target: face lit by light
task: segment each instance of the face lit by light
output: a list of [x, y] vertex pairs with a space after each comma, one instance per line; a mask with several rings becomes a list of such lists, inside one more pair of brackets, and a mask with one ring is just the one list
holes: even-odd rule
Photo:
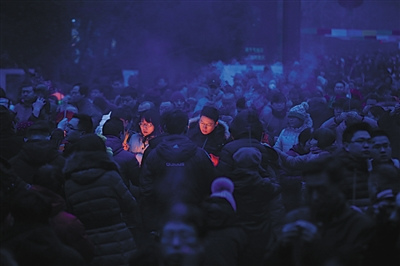
[[199, 122], [200, 129], [202, 134], [207, 135], [211, 133], [212, 133], [216, 126], [217, 126], [218, 122], [216, 122], [210, 118], [205, 116], [201, 116]]
[[152, 123], [147, 121], [144, 119], [143, 118], [139, 124], [141, 131], [143, 136], [147, 136], [153, 133], [155, 128], [153, 124]]

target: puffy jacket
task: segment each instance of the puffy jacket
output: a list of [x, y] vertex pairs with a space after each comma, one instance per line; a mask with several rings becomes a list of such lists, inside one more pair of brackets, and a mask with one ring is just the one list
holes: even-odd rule
[[121, 213], [129, 215], [137, 208], [135, 198], [133, 197], [124, 183], [118, 171], [118, 167], [115, 162], [110, 159], [107, 153], [97, 152], [77, 152], [68, 159], [64, 170], [66, 178], [65, 190], [69, 211], [77, 216], [85, 226], [89, 237], [95, 246], [95, 256], [92, 262], [93, 265], [116, 265], [127, 264], [129, 257], [133, 254], [135, 247], [135, 243], [131, 233], [127, 226], [121, 217]]
[[111, 148], [113, 153], [113, 159], [118, 163], [120, 172], [123, 179], [128, 188], [130, 187], [130, 182], [137, 187], [139, 184], [139, 177], [140, 169], [139, 164], [134, 154], [123, 149], [122, 142], [119, 138], [110, 135], [106, 135], [106, 140], [105, 142], [106, 146]]
[[206, 197], [210, 194], [210, 186], [215, 175], [214, 171], [214, 167], [207, 153], [190, 140], [187, 136], [181, 135], [171, 135], [165, 137], [147, 157], [141, 173], [140, 180], [141, 201], [140, 203], [144, 225], [150, 230], [157, 230], [159, 227], [159, 219], [165, 210], [173, 204], [179, 202], [198, 205]]
[[232, 173], [235, 169], [235, 164], [233, 159], [233, 155], [237, 152], [236, 151], [243, 147], [254, 147], [261, 151], [262, 157], [261, 165], [262, 169], [260, 167], [260, 174], [264, 177], [271, 177], [275, 178], [276, 171], [278, 167], [278, 155], [276, 151], [269, 147], [260, 143], [260, 141], [253, 139], [237, 139], [226, 144], [221, 151], [220, 155], [219, 162], [216, 168], [218, 176], [223, 176], [227, 177], [232, 178]]
[[42, 166], [46, 164], [50, 164], [61, 169], [63, 168], [65, 163], [65, 159], [58, 151], [54, 144], [48, 140], [30, 140], [25, 143], [19, 153], [9, 161], [17, 175], [21, 177], [26, 183], [32, 184], [32, 179], [38, 169]]

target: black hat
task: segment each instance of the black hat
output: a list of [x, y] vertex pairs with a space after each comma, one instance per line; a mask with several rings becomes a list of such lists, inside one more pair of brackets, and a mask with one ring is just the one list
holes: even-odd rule
[[204, 106], [202, 110], [200, 115], [203, 116], [205, 116], [217, 122], [219, 118], [219, 113], [218, 109], [215, 108], [211, 106]]

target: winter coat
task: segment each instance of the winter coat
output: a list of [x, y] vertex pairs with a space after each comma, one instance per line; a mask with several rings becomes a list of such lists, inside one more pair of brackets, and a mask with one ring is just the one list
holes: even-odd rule
[[369, 192], [369, 183], [368, 160], [358, 160], [350, 155], [349, 153], [343, 150], [340, 150], [333, 155], [340, 160], [342, 164], [343, 176], [342, 184], [341, 184], [343, 192], [349, 204], [362, 208], [368, 207], [371, 203]]
[[141, 199], [140, 203], [143, 221], [144, 226], [150, 231], [159, 229], [159, 222], [164, 212], [173, 204], [179, 202], [190, 204], [199, 205], [210, 193], [210, 188], [212, 181], [215, 176], [214, 167], [207, 153], [190, 140], [187, 136], [181, 135], [171, 135], [165, 137], [147, 157], [140, 176], [140, 183]]
[[210, 197], [203, 202], [203, 208], [205, 215], [206, 236], [204, 238], [204, 248], [206, 256], [205, 256], [203, 265], [212, 266], [238, 265], [239, 256], [243, 251], [247, 242], [246, 234], [242, 227], [236, 224], [236, 214], [231, 206], [226, 199], [217, 197]]
[[307, 128], [311, 128], [313, 124], [311, 119], [310, 118], [306, 118], [303, 125], [301, 127], [297, 128], [287, 127], [282, 130], [274, 146], [274, 148], [279, 149], [284, 152], [285, 152], [289, 151], [292, 146], [298, 143], [298, 137], [301, 132], [305, 129]]
[[129, 189], [130, 183], [136, 186], [139, 186], [139, 175], [140, 171], [139, 164], [135, 156], [131, 153], [123, 149], [122, 142], [119, 138], [111, 135], [106, 135], [107, 140], [106, 138], [105, 142], [106, 146], [111, 148], [113, 153], [113, 158], [115, 162], [119, 165], [120, 174], [123, 179], [125, 184]]
[[[235, 187], [233, 193], [237, 206], [237, 224], [242, 226], [246, 233], [248, 240], [245, 250], [241, 255], [240, 260], [240, 265], [244, 264], [253, 265], [260, 265], [264, 255], [271, 247], [276, 238], [276, 232], [280, 230], [280, 221], [284, 214], [284, 209], [280, 197], [280, 192], [279, 187], [270, 182], [269, 178], [262, 178], [256, 166], [251, 168], [237, 167], [232, 173], [232, 178]], [[242, 158], [247, 160], [248, 158]]]
[[283, 245], [280, 241], [276, 243], [273, 251], [267, 255], [263, 265], [325, 265], [328, 263], [333, 263], [341, 265], [365, 265], [363, 262], [368, 245], [374, 232], [374, 225], [371, 219], [364, 214], [353, 210], [345, 205], [335, 215], [332, 219], [323, 223], [314, 221], [311, 217], [309, 208], [306, 207], [294, 210], [287, 215], [285, 220], [289, 223], [301, 220], [309, 221], [317, 226], [318, 232], [314, 240], [310, 243], [298, 241], [291, 245]]
[[53, 143], [48, 140], [28, 140], [23, 146], [19, 153], [9, 161], [17, 175], [21, 177], [26, 183], [32, 184], [33, 178], [39, 168], [44, 165], [50, 164], [60, 169], [63, 169], [65, 162], [65, 158], [58, 152], [57, 148]]
[[40, 265], [47, 266], [51, 266], [55, 265], [59, 266], [82, 265], [87, 265], [84, 260], [76, 250], [62, 243], [50, 225], [31, 223], [25, 224], [14, 224], [5, 237], [1, 240], [1, 248], [10, 251], [18, 265], [23, 266]]
[[93, 243], [89, 240], [85, 230], [84, 226], [77, 217], [65, 211], [66, 207], [65, 200], [59, 195], [46, 188], [37, 185], [33, 185], [30, 189], [38, 192], [47, 199], [47, 201], [51, 203], [52, 208], [52, 212], [49, 221], [51, 226], [57, 235], [60, 240], [65, 244], [73, 248], [84, 258], [86, 262], [90, 262], [92, 260], [94, 253], [94, 247]]
[[198, 124], [198, 120], [189, 125], [188, 136], [193, 142], [197, 144], [197, 146], [203, 149], [208, 153], [217, 156], [219, 156], [221, 150], [227, 139], [225, 134], [226, 130], [225, 126], [219, 123], [216, 127], [210, 134], [206, 135], [202, 134], [202, 133]]
[[260, 114], [260, 118], [269, 137], [270, 143], [273, 146], [275, 143], [275, 137], [278, 137], [280, 133], [287, 125], [287, 111], [286, 109], [281, 112], [274, 111], [270, 106], [265, 106], [261, 113]]
[[233, 177], [232, 173], [235, 169], [235, 165], [233, 157], [236, 151], [243, 147], [254, 147], [260, 150], [262, 157], [260, 172], [263, 177], [271, 177], [275, 178], [277, 167], [278, 169], [278, 155], [275, 150], [266, 145], [261, 144], [259, 140], [253, 139], [238, 139], [230, 142], [225, 145], [221, 151], [220, 155], [219, 162], [216, 168], [218, 176], [222, 176], [231, 178]]
[[89, 238], [95, 246], [95, 254], [92, 265], [116, 265], [127, 264], [129, 257], [134, 253], [135, 245], [131, 232], [121, 218], [121, 214], [132, 214], [137, 207], [135, 199], [131, 194], [122, 179], [118, 171], [118, 167], [115, 162], [110, 159], [108, 154], [104, 152], [76, 152], [67, 161], [64, 171], [66, 176], [65, 191], [67, 202], [70, 212], [76, 215], [85, 226]]

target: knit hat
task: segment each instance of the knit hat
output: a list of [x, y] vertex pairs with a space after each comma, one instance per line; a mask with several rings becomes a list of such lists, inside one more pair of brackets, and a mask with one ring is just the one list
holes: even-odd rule
[[262, 155], [258, 148], [252, 147], [242, 147], [235, 152], [233, 156], [233, 160], [234, 160], [236, 166], [242, 168], [258, 168], [260, 164], [262, 159]]
[[224, 198], [229, 202], [235, 212], [236, 210], [236, 204], [235, 200], [233, 196], [234, 186], [233, 182], [228, 178], [224, 177], [220, 177], [216, 179], [212, 182], [211, 189], [212, 192], [211, 197], [217, 197]]
[[303, 121], [305, 120], [307, 116], [307, 112], [306, 111], [308, 110], [309, 106], [307, 102], [302, 102], [302, 103], [291, 108], [288, 114], [288, 117], [296, 117], [302, 120]]
[[205, 116], [217, 122], [219, 118], [219, 111], [215, 108], [211, 106], [204, 106], [202, 110], [200, 115], [203, 116]]

